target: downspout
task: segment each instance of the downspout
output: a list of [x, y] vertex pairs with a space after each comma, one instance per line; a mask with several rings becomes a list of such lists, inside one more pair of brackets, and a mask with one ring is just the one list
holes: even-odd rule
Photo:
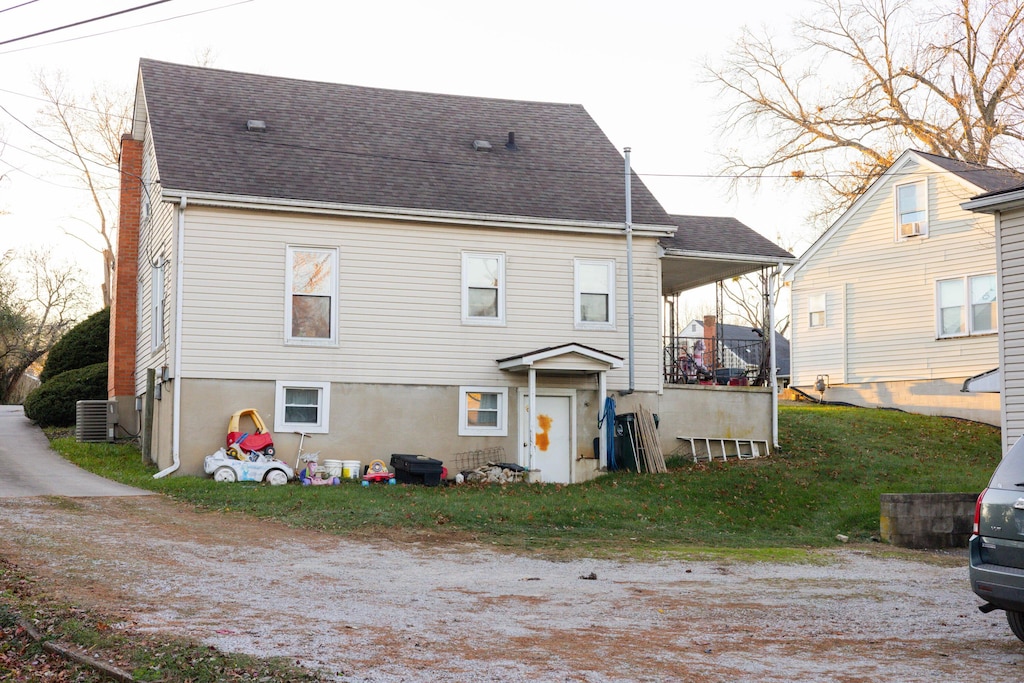
[[775, 285], [782, 276], [782, 263], [775, 265], [775, 273], [774, 278], [768, 278], [768, 356], [771, 360], [771, 372], [769, 376], [771, 380], [771, 440], [777, 452], [778, 449], [778, 365], [776, 361], [779, 357], [775, 355]]
[[632, 224], [631, 189], [631, 171], [630, 156], [631, 148], [625, 146], [624, 150], [625, 164], [625, 228], [627, 255], [627, 295], [628, 317], [628, 367], [629, 381], [628, 390], [619, 394], [624, 395], [632, 394], [635, 390], [635, 364], [634, 360], [635, 344], [635, 329], [633, 275]]
[[180, 442], [181, 374], [182, 320], [184, 253], [184, 242], [185, 210], [187, 206], [187, 197], [183, 195], [180, 200], [177, 216], [177, 263], [175, 283], [175, 323], [174, 346], [174, 378], [172, 416], [172, 464], [167, 468], [155, 474], [153, 479], [158, 479], [174, 472], [180, 467]]

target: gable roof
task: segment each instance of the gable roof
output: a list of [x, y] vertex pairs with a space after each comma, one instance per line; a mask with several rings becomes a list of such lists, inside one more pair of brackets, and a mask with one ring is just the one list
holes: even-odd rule
[[1017, 187], [1024, 183], [1024, 175], [1012, 169], [996, 168], [978, 164], [961, 161], [924, 152], [914, 150], [917, 155], [950, 172], [975, 186], [984, 193], [1000, 192]]
[[[761, 363], [762, 336], [751, 327], [747, 326], [722, 323], [717, 323], [716, 335], [722, 342], [724, 346], [749, 365], [757, 366]], [[776, 360], [775, 365], [780, 376], [790, 376], [790, 341], [777, 331], [775, 331]], [[703, 322], [699, 320], [694, 320], [690, 323], [697, 325], [703, 330]]]
[[887, 180], [900, 173], [903, 167], [915, 160], [940, 172], [946, 172], [956, 177], [975, 192], [998, 191], [1018, 186], [1024, 181], [1024, 175], [1012, 170], [995, 168], [956, 160], [912, 149], [908, 149], [902, 153], [884, 173], [873, 181], [861, 196], [857, 198], [829, 228], [804, 252], [796, 263], [786, 272], [786, 279], [790, 281], [830, 238], [844, 226], [857, 211], [877, 193]]
[[[151, 127], [161, 185], [169, 194], [200, 193], [334, 206], [386, 208], [424, 213], [500, 216], [603, 223], [624, 222], [624, 158], [581, 105], [505, 100], [380, 89], [209, 69], [142, 59], [133, 136], [141, 139], [145, 117]], [[639, 225], [671, 225], [666, 212], [634, 172], [631, 179], [633, 222]], [[246, 130], [248, 120], [264, 121], [263, 133]], [[489, 141], [491, 151], [475, 151], [474, 141]], [[505, 145], [513, 132], [515, 145]]]
[[678, 230], [671, 236], [658, 238], [666, 257], [662, 259], [663, 281], [663, 293], [672, 293], [741, 275], [765, 267], [772, 267], [780, 263], [792, 263], [796, 260], [794, 256], [733, 217], [671, 215], [671, 220]]

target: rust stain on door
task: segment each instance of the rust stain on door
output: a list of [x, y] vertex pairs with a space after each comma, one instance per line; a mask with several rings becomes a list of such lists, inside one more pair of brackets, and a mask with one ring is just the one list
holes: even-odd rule
[[538, 425], [540, 432], [536, 434], [535, 442], [540, 451], [547, 451], [550, 444], [550, 438], [548, 433], [551, 428], [553, 420], [549, 415], [540, 414], [537, 418]]

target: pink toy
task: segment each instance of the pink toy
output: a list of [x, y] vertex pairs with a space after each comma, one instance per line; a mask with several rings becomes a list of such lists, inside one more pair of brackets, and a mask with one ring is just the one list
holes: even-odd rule
[[318, 471], [317, 463], [314, 459], [307, 463], [305, 468], [300, 471], [299, 478], [303, 486], [314, 485], [340, 485], [340, 478], [336, 477], [324, 476], [325, 473]]

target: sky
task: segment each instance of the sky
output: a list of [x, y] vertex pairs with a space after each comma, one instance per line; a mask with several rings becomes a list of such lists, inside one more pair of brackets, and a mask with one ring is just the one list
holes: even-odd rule
[[703, 59], [720, 60], [744, 25], [786, 35], [794, 17], [807, 12], [810, 0], [736, 0], [726, 4], [672, 0], [522, 0], [512, 3], [453, 0], [167, 0], [144, 9], [23, 40], [16, 38], [154, 2], [141, 0], [0, 0], [0, 107], [0, 175], [0, 254], [12, 247], [48, 245], [64, 257], [78, 261], [99, 288], [102, 259], [82, 243], [98, 244], [87, 194], [70, 182], [61, 168], [40, 158], [48, 143], [30, 130], [39, 120], [35, 73], [60, 71], [83, 98], [96, 86], [134, 91], [140, 57], [231, 70], [374, 87], [488, 97], [582, 104], [617, 148], [631, 147], [631, 165], [670, 213], [733, 216], [772, 240], [779, 238], [798, 253], [809, 244], [807, 218], [811, 196], [807, 189], [764, 184], [758, 189], [746, 184], [733, 194], [717, 173], [716, 149], [724, 144], [757, 146], [758, 140], [720, 140], [715, 129], [723, 114], [718, 90], [702, 82], [699, 66]]

